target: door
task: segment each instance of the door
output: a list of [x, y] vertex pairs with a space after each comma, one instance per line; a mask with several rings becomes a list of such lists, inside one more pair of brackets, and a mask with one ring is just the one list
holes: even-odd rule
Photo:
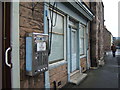
[[71, 72], [75, 71], [77, 68], [77, 30], [73, 29], [71, 29]]
[[[2, 88], [9, 88], [10, 90], [11, 86], [11, 67], [10, 67], [7, 65], [5, 60], [9, 61], [7, 62], [8, 64], [11, 63], [11, 56], [10, 58], [11, 54], [10, 56], [11, 52], [10, 54], [10, 49], [8, 49], [10, 46], [10, 2], [8, 2], [4, 3], [6, 2], [1, 3], [0, 1], [0, 6], [2, 9], [1, 8], [2, 12], [1, 10], [2, 16], [0, 17], [2, 17], [1, 21], [2, 19], [2, 29], [1, 27], [2, 33], [2, 37], [1, 35], [2, 39], [1, 41], [2, 43], [2, 48], [1, 46], [2, 51], [0, 53], [2, 53], [2, 62], [1, 60], [2, 66], [2, 71], [0, 71], [2, 74]], [[5, 55], [7, 55], [8, 58], [7, 59]], [[5, 52], [9, 51], [8, 52], [8, 53]]]

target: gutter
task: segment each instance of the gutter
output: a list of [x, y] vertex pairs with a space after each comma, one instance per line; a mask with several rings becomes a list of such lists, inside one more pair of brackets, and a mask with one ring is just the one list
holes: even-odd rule
[[92, 21], [94, 17], [94, 15], [92, 11], [85, 5], [84, 6], [84, 2], [81, 2], [74, 0], [73, 1], [72, 3], [71, 0], [66, 0], [68, 4], [69, 3], [70, 4], [65, 6], [70, 7], [71, 6], [75, 8], [73, 9], [75, 9], [85, 17], [89, 20]]
[[[81, 13], [88, 19], [91, 21], [92, 21], [94, 16], [92, 12], [89, 10], [88, 10], [86, 6], [79, 2], [70, 2], [71, 5], [75, 8]], [[83, 13], [81, 10], [81, 9], [84, 11]], [[86, 16], [87, 13], [88, 16]]]

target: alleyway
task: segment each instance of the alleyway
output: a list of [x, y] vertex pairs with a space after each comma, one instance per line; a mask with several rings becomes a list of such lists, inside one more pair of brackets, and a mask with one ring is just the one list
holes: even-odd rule
[[105, 58], [105, 65], [103, 67], [99, 67], [99, 69], [94, 70], [90, 70], [86, 72], [88, 75], [88, 76], [84, 81], [80, 83], [80, 85], [76, 86], [78, 85], [68, 84], [63, 88], [118, 88], [119, 86], [118, 87], [119, 83], [118, 85], [119, 78], [117, 77], [120, 77], [120, 73], [118, 75], [118, 72], [120, 72], [120, 68], [119, 69], [120, 61], [120, 50], [117, 50], [116, 56], [117, 54], [117, 56], [113, 58], [111, 52], [107, 53], [106, 57]]

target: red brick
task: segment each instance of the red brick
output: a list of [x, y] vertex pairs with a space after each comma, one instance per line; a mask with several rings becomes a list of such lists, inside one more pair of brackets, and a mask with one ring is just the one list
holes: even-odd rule
[[36, 7], [35, 6], [35, 10], [32, 15], [32, 12], [31, 7], [32, 3], [30, 2], [20, 2], [20, 19], [19, 21], [20, 25], [19, 30], [20, 28], [20, 76], [21, 82], [19, 83], [21, 83], [20, 87], [23, 88], [44, 88], [44, 74], [40, 74], [40, 75], [34, 77], [30, 77], [26, 75], [25, 68], [25, 54], [26, 56], [25, 51], [25, 38], [27, 33], [37, 32], [37, 33], [39, 32], [40, 33], [44, 31], [43, 18], [43, 3], [38, 3]]
[[29, 86], [28, 81], [29, 80], [24, 80], [23, 82], [22, 80], [20, 84], [21, 88], [29, 88], [28, 84]]
[[80, 65], [82, 70], [80, 71], [84, 72], [88, 69], [85, 68], [87, 67], [86, 62], [86, 58], [82, 58], [81, 60], [80, 58]]
[[[61, 83], [63, 85], [59, 86], [59, 87], [64, 86], [64, 83], [63, 82], [64, 82], [68, 80], [65, 79], [65, 76], [67, 78], [67, 69], [66, 69], [66, 66], [67, 66], [66, 64], [65, 65], [62, 65], [58, 67], [51, 70], [50, 70], [50, 85], [52, 89], [55, 86], [53, 85], [53, 81], [56, 81], [57, 84], [58, 85], [58, 82], [61, 81], [62, 83]], [[64, 79], [63, 78], [64, 78]], [[63, 84], [62, 83], [63, 83]], [[58, 87], [58, 86], [57, 86]]]

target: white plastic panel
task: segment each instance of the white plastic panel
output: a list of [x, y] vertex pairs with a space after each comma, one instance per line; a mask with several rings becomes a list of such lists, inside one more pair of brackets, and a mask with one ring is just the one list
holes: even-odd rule
[[75, 71], [77, 68], [77, 62], [76, 64], [77, 60], [77, 56], [76, 58], [77, 54], [77, 49], [76, 51], [77, 47], [77, 31], [74, 29], [72, 29], [71, 38], [72, 52], [71, 65], [71, 72]]

